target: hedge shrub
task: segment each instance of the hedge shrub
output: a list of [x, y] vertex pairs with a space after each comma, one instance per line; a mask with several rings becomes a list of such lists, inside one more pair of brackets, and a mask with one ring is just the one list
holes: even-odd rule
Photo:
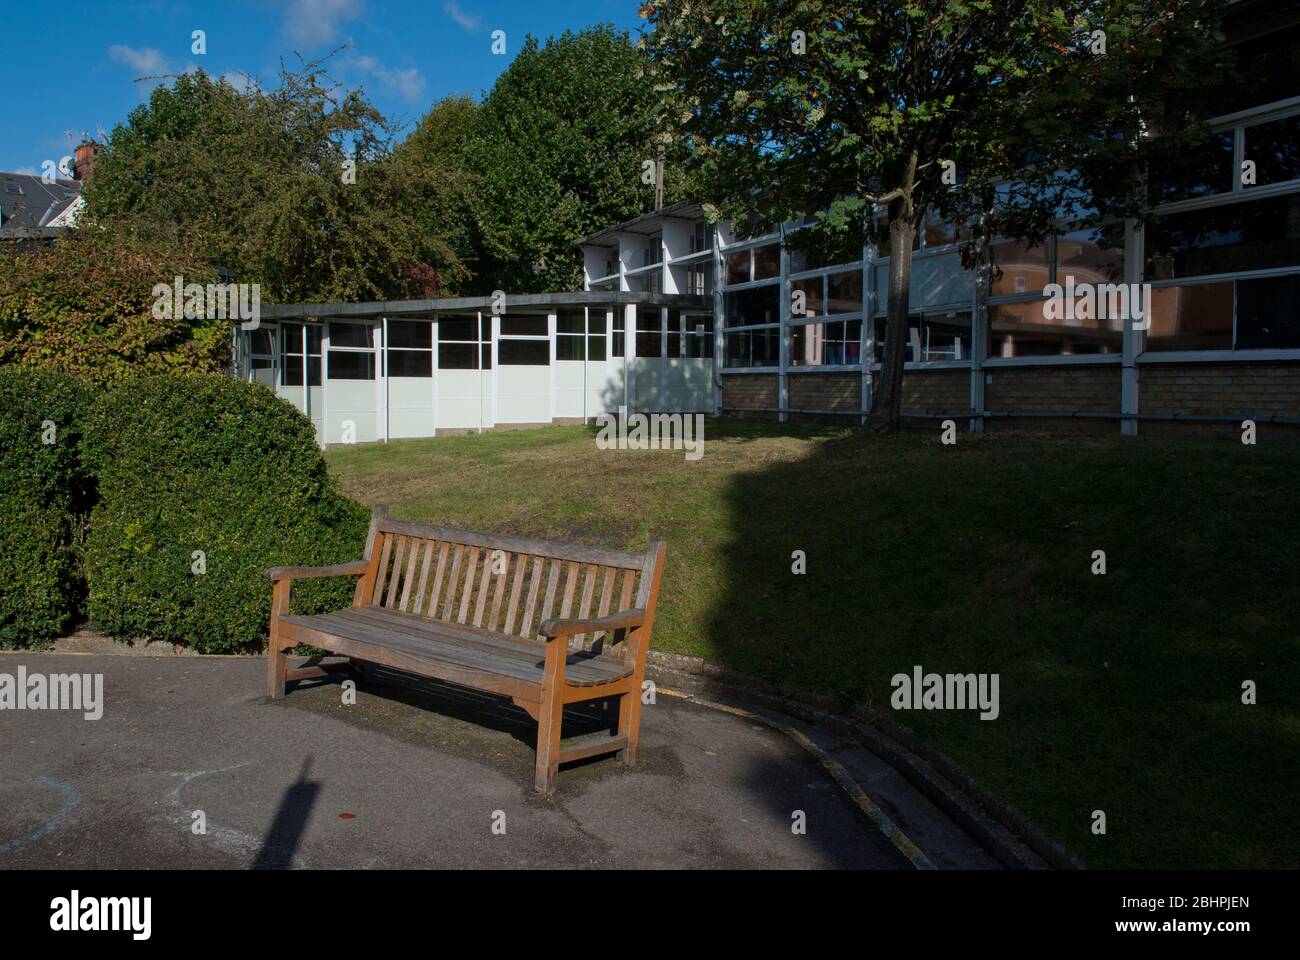
[[0, 649], [43, 645], [62, 634], [81, 616], [83, 599], [78, 550], [92, 489], [81, 465], [82, 434], [87, 402], [86, 388], [75, 378], [51, 370], [0, 368], [0, 541]]
[[[86, 555], [90, 620], [97, 628], [120, 637], [161, 639], [211, 653], [257, 649], [265, 639], [272, 590], [264, 575], [269, 566], [330, 564], [360, 558], [368, 521], [366, 509], [339, 494], [327, 471], [309, 420], [263, 387], [213, 376], [167, 375], [144, 378], [112, 388], [93, 407], [87, 444], [88, 460], [97, 477], [99, 500], [92, 513]], [[293, 587], [293, 610], [306, 612], [348, 605], [355, 580], [345, 578], [302, 582]]]

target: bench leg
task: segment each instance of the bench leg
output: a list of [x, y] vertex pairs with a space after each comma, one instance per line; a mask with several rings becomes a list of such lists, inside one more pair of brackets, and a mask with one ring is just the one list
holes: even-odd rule
[[640, 690], [637, 688], [620, 696], [618, 733], [627, 735], [629, 745], [620, 752], [620, 757], [627, 766], [634, 766], [636, 762], [639, 733], [640, 709]]
[[538, 727], [536, 751], [535, 788], [538, 793], [549, 796], [554, 792], [557, 783], [563, 710], [564, 664], [567, 647], [563, 640], [552, 642], [548, 644], [540, 707], [538, 714]]
[[267, 697], [273, 701], [285, 697], [286, 685], [287, 659], [286, 648], [280, 647], [279, 642], [272, 639], [268, 646], [267, 653]]

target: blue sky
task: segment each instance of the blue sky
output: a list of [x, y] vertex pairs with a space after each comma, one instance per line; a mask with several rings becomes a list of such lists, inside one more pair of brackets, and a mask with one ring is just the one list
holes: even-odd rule
[[[109, 131], [147, 97], [151, 84], [133, 82], [140, 77], [199, 68], [237, 80], [243, 72], [272, 87], [281, 58], [296, 64], [295, 51], [309, 59], [349, 43], [331, 62], [330, 73], [347, 87], [361, 86], [386, 116], [418, 120], [432, 102], [450, 93], [468, 93], [479, 99], [510, 62], [528, 32], [541, 37], [604, 21], [636, 33], [638, 0], [234, 0], [199, 2], [168, 0], [71, 0], [52, 13], [48, 3], [6, 3], [0, 73], [6, 95], [0, 115], [0, 171], [40, 173], [42, 163], [69, 154], [67, 131], [78, 141], [83, 132]], [[492, 31], [506, 32], [506, 56], [491, 53]], [[206, 55], [192, 53], [194, 30], [206, 33]]]

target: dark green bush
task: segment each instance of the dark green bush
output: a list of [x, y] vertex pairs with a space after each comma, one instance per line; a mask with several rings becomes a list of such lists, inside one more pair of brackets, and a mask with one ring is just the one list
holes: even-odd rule
[[[303, 415], [262, 387], [213, 376], [170, 375], [144, 378], [115, 387], [93, 406], [86, 447], [89, 463], [98, 480], [99, 501], [93, 510], [86, 552], [90, 620], [99, 629], [119, 637], [146, 637], [191, 646], [204, 653], [256, 649], [265, 639], [272, 590], [264, 575], [268, 567], [285, 564], [322, 565], [360, 558], [368, 519], [364, 508], [339, 494], [327, 471], [311, 425]], [[344, 578], [294, 584], [294, 613], [349, 605], [355, 580]], [[195, 572], [195, 551], [202, 551], [207, 572]]]
[[82, 469], [80, 452], [87, 397], [85, 386], [73, 377], [48, 370], [0, 367], [0, 540], [0, 648], [40, 646], [60, 635], [78, 619], [84, 599], [77, 552], [91, 489]]

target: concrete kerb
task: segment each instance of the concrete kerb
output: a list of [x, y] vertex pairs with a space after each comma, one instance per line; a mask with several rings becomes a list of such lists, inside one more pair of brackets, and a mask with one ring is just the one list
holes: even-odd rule
[[908, 729], [886, 717], [874, 716], [845, 717], [830, 711], [831, 699], [792, 690], [778, 689], [772, 684], [698, 658], [650, 650], [647, 675], [659, 685], [679, 687], [692, 694], [713, 693], [734, 696], [811, 723], [861, 744], [900, 772], [915, 788], [949, 815], [1009, 869], [1086, 869], [1083, 864], [1042, 832], [1015, 808], [987, 792], [958, 764], [919, 741]]

